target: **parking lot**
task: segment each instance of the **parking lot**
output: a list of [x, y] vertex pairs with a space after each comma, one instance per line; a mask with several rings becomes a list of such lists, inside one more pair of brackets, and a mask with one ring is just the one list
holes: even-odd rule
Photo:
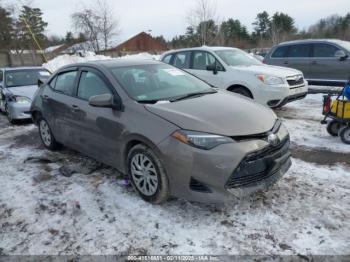
[[66, 148], [57, 152], [49, 152], [43, 148], [36, 127], [30, 123], [24, 123], [14, 126], [8, 124], [5, 116], [0, 115], [0, 158], [1, 162], [0, 175], [0, 254], [31, 254], [35, 255], [54, 254], [245, 254], [325, 254], [329, 255], [344, 254], [348, 252], [350, 240], [350, 171], [349, 146], [342, 143], [339, 138], [330, 137], [327, 133], [325, 127], [320, 125], [322, 94], [313, 94], [300, 101], [294, 102], [276, 111], [277, 115], [283, 119], [291, 134], [293, 165], [287, 174], [268, 192], [220, 206], [194, 203], [179, 199], [174, 199], [162, 205], [152, 205], [141, 200], [118, 172]]

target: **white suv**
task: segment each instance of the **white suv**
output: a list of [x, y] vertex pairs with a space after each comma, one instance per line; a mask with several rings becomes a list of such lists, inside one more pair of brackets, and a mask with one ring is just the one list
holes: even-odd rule
[[280, 107], [292, 101], [304, 98], [308, 90], [308, 84], [304, 77], [302, 72], [294, 69], [266, 65], [256, 59], [247, 53], [237, 48], [221, 47], [210, 47], [204, 46], [197, 48], [190, 48], [170, 51], [163, 54], [161, 60], [166, 63], [173, 65], [190, 73], [205, 81], [213, 86], [241, 94], [252, 98], [256, 101], [264, 105], [271, 107]]

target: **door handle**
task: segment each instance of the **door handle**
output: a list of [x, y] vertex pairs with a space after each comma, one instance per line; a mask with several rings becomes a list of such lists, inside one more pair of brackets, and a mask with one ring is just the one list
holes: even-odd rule
[[317, 61], [312, 61], [311, 63], [312, 65], [316, 65], [317, 63]]
[[46, 101], [47, 99], [48, 101], [49, 96], [47, 95], [41, 95], [41, 98]]
[[77, 112], [81, 111], [80, 108], [76, 105], [72, 105], [71, 108], [72, 106], [72, 110], [73, 112]]
[[284, 61], [284, 64], [287, 65], [290, 63], [288, 61]]

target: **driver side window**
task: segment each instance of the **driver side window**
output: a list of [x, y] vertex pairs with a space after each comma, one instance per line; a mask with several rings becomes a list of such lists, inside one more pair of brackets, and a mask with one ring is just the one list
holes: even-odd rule
[[224, 69], [219, 61], [211, 54], [207, 52], [203, 51], [194, 51], [193, 58], [193, 69], [198, 70], [207, 70], [208, 65], [209, 66], [213, 66], [216, 64], [218, 72], [219, 71], [224, 71]]
[[77, 96], [82, 99], [85, 100], [89, 100], [90, 97], [98, 95], [107, 94], [112, 94], [111, 90], [110, 90], [105, 82], [96, 74], [91, 72], [85, 71], [83, 71], [81, 75], [80, 82], [79, 80], [78, 92]]

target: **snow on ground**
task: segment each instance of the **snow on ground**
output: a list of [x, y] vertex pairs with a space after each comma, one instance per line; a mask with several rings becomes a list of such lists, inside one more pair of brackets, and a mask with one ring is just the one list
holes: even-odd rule
[[[0, 115], [0, 189], [0, 254], [30, 254], [34, 255], [55, 254], [212, 254], [220, 255], [229, 254], [265, 254], [340, 255], [349, 254], [350, 242], [350, 174], [346, 165], [338, 163], [330, 166], [312, 164], [299, 159], [293, 159], [293, 167], [282, 179], [267, 192], [220, 206], [191, 203], [184, 200], [175, 199], [159, 206], [149, 204], [141, 200], [131, 188], [123, 185], [122, 177], [113, 169], [103, 166], [88, 158], [67, 149], [56, 152], [49, 152], [41, 146], [36, 127], [31, 124], [12, 126], [5, 124], [5, 118]], [[289, 104], [282, 110], [277, 111], [277, 115], [283, 115], [285, 123], [289, 128], [295, 148], [302, 144], [301, 137], [305, 137], [306, 141], [314, 141], [303, 145], [311, 151], [319, 146], [314, 138], [320, 134], [318, 95], [310, 95], [307, 99]], [[70, 177], [63, 176], [59, 170], [62, 166], [74, 166], [78, 172]], [[335, 150], [347, 151], [338, 142], [340, 147], [328, 146], [329, 155]], [[327, 143], [337, 144], [338, 139], [334, 138]], [[326, 139], [317, 141], [324, 144]]]
[[[114, 59], [110, 57], [102, 55], [96, 55], [95, 53], [91, 52], [78, 52], [78, 54], [70, 55], [67, 54], [59, 56], [43, 64], [42, 66], [47, 69], [51, 72], [54, 72], [58, 69], [62, 67], [70, 64], [87, 62], [92, 61], [105, 60]], [[148, 53], [144, 52], [145, 53], [140, 53], [131, 55], [127, 55], [119, 58], [113, 58], [116, 59], [145, 59], [158, 60], [160, 59], [160, 55], [152, 55]]]

